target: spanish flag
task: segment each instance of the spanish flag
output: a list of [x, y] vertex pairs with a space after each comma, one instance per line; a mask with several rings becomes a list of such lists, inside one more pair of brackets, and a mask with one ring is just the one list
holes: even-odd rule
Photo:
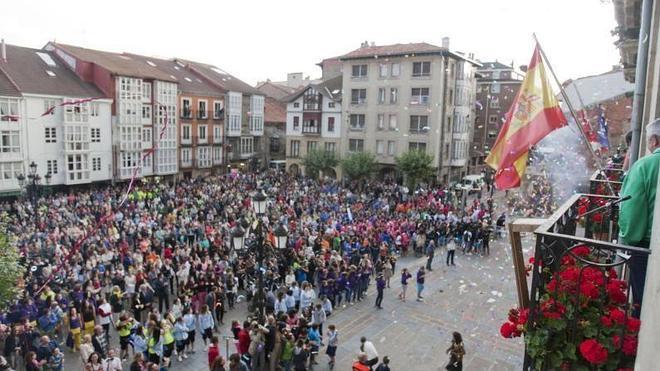
[[548, 134], [554, 130], [566, 125], [567, 121], [562, 112], [549, 84], [541, 56], [538, 44], [537, 45], [518, 94], [505, 118], [505, 122], [489, 155], [486, 160], [487, 164], [495, 170], [495, 184], [498, 189], [508, 189], [520, 186], [521, 179], [527, 167], [528, 150]]

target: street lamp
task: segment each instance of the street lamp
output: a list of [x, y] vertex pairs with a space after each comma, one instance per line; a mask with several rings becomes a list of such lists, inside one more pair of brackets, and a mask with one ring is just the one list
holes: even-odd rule
[[[40, 187], [42, 178], [37, 172], [38, 166], [33, 160], [28, 167], [28, 172], [27, 176], [20, 174], [17, 177], [18, 182], [20, 187], [25, 187], [26, 189], [27, 197], [31, 200], [32, 204], [36, 207], [36, 201], [41, 189]], [[50, 185], [50, 183], [52, 176], [49, 171], [43, 178], [46, 182], [46, 186]]]
[[231, 234], [232, 236], [234, 248], [236, 250], [241, 250], [244, 248], [245, 234], [245, 230], [240, 226], [242, 225], [237, 225], [233, 230]]
[[285, 249], [287, 246], [288, 232], [287, 230], [281, 222], [279, 225], [273, 232], [275, 236], [275, 241], [277, 249]]
[[255, 213], [260, 216], [264, 215], [266, 211], [267, 199], [267, 197], [263, 190], [259, 190], [253, 197], [252, 199]]

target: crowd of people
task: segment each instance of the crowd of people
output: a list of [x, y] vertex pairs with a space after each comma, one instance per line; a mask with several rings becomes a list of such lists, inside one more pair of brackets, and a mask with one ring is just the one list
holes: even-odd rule
[[[377, 294], [375, 306], [382, 309], [382, 293], [396, 273], [397, 258], [409, 254], [426, 255], [429, 271], [437, 247], [447, 246], [446, 265], [453, 265], [456, 248], [467, 254], [488, 254], [493, 227], [493, 201], [476, 199], [465, 205], [456, 205], [456, 197], [441, 188], [420, 189], [410, 194], [397, 184], [380, 182], [360, 186], [292, 177], [281, 172], [207, 177], [180, 181], [175, 184], [146, 180], [128, 195], [128, 201], [120, 206], [126, 187], [121, 185], [41, 197], [34, 204], [18, 200], [0, 205], [7, 221], [4, 227], [18, 248], [28, 268], [22, 283], [26, 293], [1, 315], [0, 338], [4, 350], [0, 368], [21, 365], [30, 370], [62, 370], [63, 358], [76, 354], [83, 370], [121, 370], [125, 361], [133, 371], [166, 369], [173, 361], [184, 364], [193, 352], [208, 352], [210, 370], [304, 370], [320, 361], [323, 346], [329, 363], [333, 367], [340, 337], [337, 328], [328, 321], [334, 311], [363, 300], [370, 285], [375, 281]], [[266, 316], [255, 313], [244, 322], [231, 322], [231, 335], [236, 345], [228, 359], [220, 356], [218, 330], [238, 301], [249, 299], [254, 312], [258, 298], [263, 299]], [[389, 360], [380, 359], [364, 340], [356, 363], [387, 371]], [[255, 215], [250, 195], [259, 188], [269, 196], [266, 214]], [[254, 245], [259, 237], [254, 227], [258, 221], [264, 225], [265, 257], [260, 267]], [[249, 226], [244, 249], [232, 244], [232, 233], [239, 224]], [[279, 225], [289, 230], [286, 249], [275, 249], [273, 231]], [[423, 301], [424, 267], [416, 271], [417, 299]], [[413, 274], [402, 270], [400, 300], [407, 298], [405, 288]], [[259, 276], [264, 282], [264, 292], [255, 289]], [[63, 353], [64, 346], [75, 353]]]

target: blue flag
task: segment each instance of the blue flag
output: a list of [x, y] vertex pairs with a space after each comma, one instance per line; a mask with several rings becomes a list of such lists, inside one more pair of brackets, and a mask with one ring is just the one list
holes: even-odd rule
[[609, 151], [608, 128], [603, 109], [601, 113], [598, 118], [598, 140], [600, 144], [601, 151]]

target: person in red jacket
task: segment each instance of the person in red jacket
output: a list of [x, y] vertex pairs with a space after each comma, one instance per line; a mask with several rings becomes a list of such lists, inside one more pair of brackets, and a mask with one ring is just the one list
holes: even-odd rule
[[248, 321], [244, 321], [243, 328], [239, 331], [238, 336], [238, 350], [241, 355], [248, 353], [249, 346], [251, 341], [250, 338], [249, 332], [250, 324]]
[[219, 340], [217, 336], [212, 336], [211, 340], [211, 344], [208, 349], [208, 358], [209, 368], [210, 370], [215, 360], [219, 356], [220, 352], [219, 344]]

